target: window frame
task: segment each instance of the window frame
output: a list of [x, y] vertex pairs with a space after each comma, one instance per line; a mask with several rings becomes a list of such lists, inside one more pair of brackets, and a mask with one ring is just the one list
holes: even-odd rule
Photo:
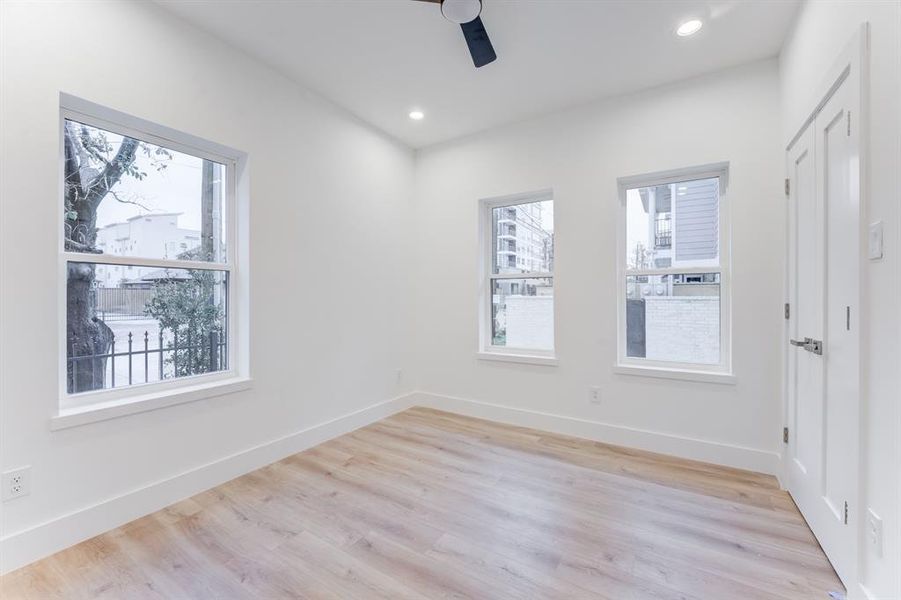
[[[214, 396], [249, 387], [247, 267], [248, 259], [246, 244], [249, 212], [245, 200], [249, 186], [246, 175], [247, 155], [235, 149], [141, 119], [61, 92], [58, 119], [58, 191], [55, 207], [57, 215], [55, 219], [58, 263], [57, 283], [58, 287], [57, 344], [58, 396], [51, 428], [56, 429], [187, 401]], [[225, 167], [224, 211], [227, 219], [225, 228], [226, 262], [161, 259], [66, 251], [64, 235], [64, 139], [67, 119], [221, 164]], [[67, 317], [67, 266], [69, 262], [142, 267], [194, 269], [227, 273], [227, 370], [106, 389], [75, 393], [68, 393], [66, 339]], [[110, 415], [85, 418], [85, 413], [93, 411]], [[143, 405], [123, 410], [123, 406], [131, 403]]]
[[[493, 273], [494, 261], [497, 251], [493, 243], [493, 209], [523, 204], [548, 201], [552, 202], [552, 210], [556, 215], [556, 205], [552, 188], [496, 197], [479, 199], [479, 328], [477, 357], [486, 360], [496, 360], [553, 366], [557, 364], [556, 352], [557, 342], [557, 310], [555, 269], [548, 272], [506, 273]], [[493, 312], [493, 281], [504, 279], [532, 279], [541, 278], [550, 279], [554, 294], [553, 313], [553, 347], [548, 349], [520, 348], [493, 344], [492, 328]], [[556, 265], [556, 218], [555, 220], [554, 256]]]
[[[617, 178], [618, 200], [616, 244], [617, 308], [617, 361], [614, 371], [623, 374], [632, 374], [719, 383], [735, 383], [732, 368], [731, 219], [728, 197], [729, 179], [729, 162], [709, 164]], [[657, 360], [627, 356], [626, 343], [626, 276], [696, 274], [719, 273], [720, 280], [720, 363], [708, 364]], [[627, 270], [627, 190], [711, 178], [719, 178], [718, 226], [719, 230], [719, 255], [718, 266], [704, 261], [692, 266], [673, 266], [662, 268]], [[671, 234], [674, 254], [676, 241], [675, 204], [672, 208], [673, 230]]]

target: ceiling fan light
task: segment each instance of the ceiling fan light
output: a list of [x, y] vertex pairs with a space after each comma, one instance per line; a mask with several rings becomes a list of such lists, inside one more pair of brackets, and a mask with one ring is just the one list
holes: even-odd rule
[[458, 24], [469, 23], [479, 16], [481, 11], [481, 0], [442, 0], [441, 5], [441, 10], [444, 17], [448, 20]]

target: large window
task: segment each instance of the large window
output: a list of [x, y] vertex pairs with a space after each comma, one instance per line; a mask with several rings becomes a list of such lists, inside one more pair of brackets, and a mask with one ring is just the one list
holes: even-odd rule
[[483, 268], [484, 274], [482, 299], [481, 346], [482, 352], [500, 355], [532, 355], [538, 357], [551, 357], [554, 352], [554, 234], [553, 201], [550, 191], [497, 199], [483, 200], [481, 206]]
[[619, 364], [696, 371], [730, 372], [729, 263], [728, 225], [724, 195], [727, 179], [727, 164], [710, 166], [620, 179], [622, 237], [619, 254]]
[[179, 387], [182, 383], [222, 379], [236, 374], [236, 182], [237, 156], [216, 152], [220, 146], [153, 126], [142, 128], [142, 121], [72, 99], [78, 109], [65, 105], [61, 111], [61, 257], [65, 323], [61, 356], [61, 409], [72, 408], [134, 395], [138, 386]]

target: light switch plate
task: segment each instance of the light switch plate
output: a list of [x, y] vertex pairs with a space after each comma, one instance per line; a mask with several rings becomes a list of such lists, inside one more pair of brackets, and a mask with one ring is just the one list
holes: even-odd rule
[[884, 247], [883, 222], [879, 221], [880, 222], [871, 223], [869, 227], [868, 240], [868, 255], [870, 260], [878, 260], [883, 258], [884, 254]]
[[871, 546], [877, 557], [881, 557], [883, 552], [883, 521], [872, 509], [868, 509], [867, 514], [866, 533], [867, 539]]

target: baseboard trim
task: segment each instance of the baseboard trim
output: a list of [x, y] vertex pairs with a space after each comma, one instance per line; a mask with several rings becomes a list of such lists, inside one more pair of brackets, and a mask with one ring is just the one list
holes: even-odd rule
[[251, 448], [127, 493], [61, 516], [24, 530], [0, 538], [0, 575], [9, 572], [247, 473], [319, 444], [417, 405], [508, 424], [529, 427], [556, 433], [779, 476], [781, 472], [781, 458], [778, 453], [611, 424], [516, 408], [467, 399], [423, 392], [403, 395]]
[[4, 574], [201, 492], [296, 453], [382, 419], [412, 406], [417, 395], [406, 394], [248, 449], [127, 493], [72, 512], [35, 526], [0, 538], [0, 574]]
[[753, 471], [777, 476], [781, 475], [781, 456], [775, 452], [646, 430], [494, 404], [469, 399], [422, 392], [413, 394], [415, 404], [492, 421], [531, 428], [694, 460]]

